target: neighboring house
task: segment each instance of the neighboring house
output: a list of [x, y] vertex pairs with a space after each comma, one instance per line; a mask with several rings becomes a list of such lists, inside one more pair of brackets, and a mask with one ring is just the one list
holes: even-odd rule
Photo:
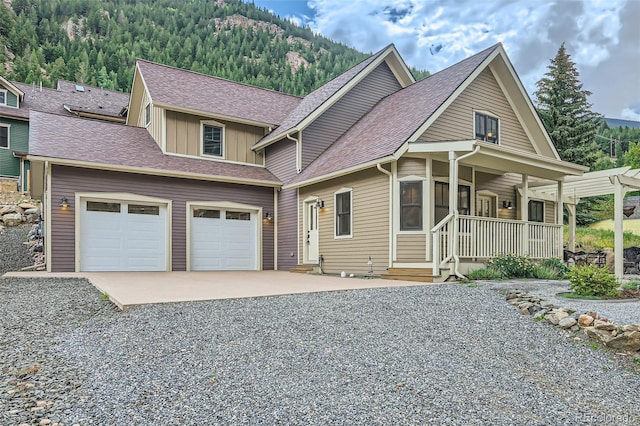
[[[328, 273], [385, 274], [390, 278], [426, 280], [459, 276], [498, 253], [513, 252], [540, 258], [562, 255], [562, 182], [567, 175], [581, 175], [586, 168], [561, 160], [501, 45], [496, 45], [417, 83], [392, 44], [303, 98], [296, 97], [139, 60], [135, 72], [126, 126], [32, 113], [30, 160], [46, 177], [45, 202], [47, 267], [50, 271], [153, 270], [290, 269], [301, 265], [318, 266]], [[557, 186], [557, 198], [536, 192], [534, 186], [552, 183]]]
[[[18, 191], [24, 192], [29, 191], [31, 179], [41, 179], [41, 176], [31, 176], [28, 162], [25, 158], [29, 148], [29, 111], [42, 111], [59, 115], [72, 115], [88, 117], [109, 121], [124, 122], [130, 94], [101, 89], [96, 87], [80, 85], [76, 83], [60, 80], [56, 90], [9, 81], [0, 76], [0, 177], [16, 179]], [[31, 194], [38, 197], [42, 194]]]

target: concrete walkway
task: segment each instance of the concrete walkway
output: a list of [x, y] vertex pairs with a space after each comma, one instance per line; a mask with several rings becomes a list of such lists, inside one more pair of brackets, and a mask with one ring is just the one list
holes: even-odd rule
[[283, 271], [215, 271], [213, 272], [88, 272], [78, 273], [12, 272], [5, 274], [4, 277], [43, 278], [85, 278], [101, 292], [107, 294], [110, 300], [122, 309], [134, 305], [222, 299], [259, 297], [281, 295], [371, 288], [425, 285], [421, 283], [375, 279], [345, 278], [292, 273]]

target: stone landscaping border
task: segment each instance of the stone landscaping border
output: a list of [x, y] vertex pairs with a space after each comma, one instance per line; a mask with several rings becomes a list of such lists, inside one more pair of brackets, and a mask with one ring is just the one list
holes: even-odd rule
[[531, 295], [524, 290], [514, 289], [507, 292], [505, 298], [508, 303], [518, 308], [521, 314], [533, 316], [534, 321], [542, 321], [553, 325], [558, 328], [578, 333], [581, 329], [588, 338], [597, 341], [605, 346], [635, 357], [640, 360], [640, 324], [630, 324], [622, 326], [617, 325], [607, 318], [601, 316], [595, 311], [590, 311], [579, 313], [575, 310], [570, 308], [557, 307], [550, 302], [537, 296]]

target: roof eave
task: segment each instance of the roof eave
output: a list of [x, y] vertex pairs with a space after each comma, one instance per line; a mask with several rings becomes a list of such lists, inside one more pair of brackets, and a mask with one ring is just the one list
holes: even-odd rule
[[379, 159], [373, 160], [357, 165], [319, 176], [291, 184], [286, 184], [281, 187], [284, 189], [293, 189], [303, 187], [340, 177], [374, 167], [379, 164], [385, 164], [393, 161], [397, 159], [396, 155], [391, 155]]

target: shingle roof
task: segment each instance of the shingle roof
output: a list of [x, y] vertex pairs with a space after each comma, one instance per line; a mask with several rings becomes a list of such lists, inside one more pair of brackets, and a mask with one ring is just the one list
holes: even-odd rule
[[279, 125], [284, 119], [300, 102], [300, 98], [278, 92], [189, 71], [138, 59], [137, 64], [149, 92], [153, 101], [177, 107], [218, 115], [274, 125]]
[[65, 117], [33, 111], [30, 118], [30, 156], [46, 157], [124, 167], [191, 174], [197, 174], [222, 177], [238, 180], [263, 181], [276, 187], [280, 183], [276, 177], [263, 167], [245, 165], [200, 159], [164, 155], [146, 129], [127, 125], [72, 117]]
[[295, 184], [353, 167], [392, 155], [419, 129], [476, 69], [499, 45], [495, 45], [487, 49], [405, 88], [383, 99], [351, 128], [305, 169], [286, 184]]
[[[117, 117], [122, 109], [128, 106], [129, 94], [111, 91], [85, 85], [85, 92], [81, 93], [74, 90], [58, 90], [47, 88], [41, 88], [23, 83], [11, 82], [25, 93], [24, 99], [20, 104], [20, 108], [0, 107], [0, 115], [19, 118], [28, 119], [30, 110], [38, 111], [61, 115], [70, 115], [64, 106], [73, 106], [87, 112], [91, 112], [102, 115]], [[64, 82], [75, 86], [76, 83]]]
[[279, 127], [256, 143], [258, 145], [265, 141], [274, 139], [292, 130], [306, 118], [310, 114], [318, 108], [355, 77], [384, 52], [390, 47], [386, 47], [320, 87], [303, 98], [296, 108], [286, 117]]

